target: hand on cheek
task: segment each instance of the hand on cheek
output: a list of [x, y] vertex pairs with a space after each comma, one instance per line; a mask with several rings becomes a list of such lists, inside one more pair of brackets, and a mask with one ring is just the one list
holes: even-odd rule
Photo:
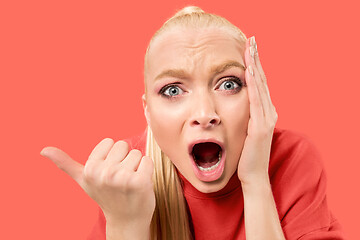
[[245, 77], [250, 105], [250, 118], [248, 126], [248, 134], [245, 140], [243, 149], [238, 166], [238, 176], [242, 184], [249, 184], [265, 180], [269, 180], [268, 171], [271, 145], [274, 128], [278, 117], [275, 108], [272, 104], [265, 76], [260, 62], [254, 36], [246, 41], [245, 59], [246, 67]]

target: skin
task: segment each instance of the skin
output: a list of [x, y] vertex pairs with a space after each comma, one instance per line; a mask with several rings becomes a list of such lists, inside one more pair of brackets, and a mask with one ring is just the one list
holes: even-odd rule
[[[166, 153], [177, 168], [187, 179], [192, 185], [202, 192], [213, 192], [222, 189], [236, 170], [243, 189], [246, 238], [251, 240], [270, 239], [285, 239], [280, 223], [271, 188], [268, 172], [271, 145], [274, 128], [278, 117], [274, 106], [271, 101], [265, 75], [261, 65], [254, 37], [247, 40], [244, 47], [224, 31], [215, 28], [199, 30], [190, 29], [179, 31], [174, 31], [167, 33], [154, 44], [150, 52], [146, 80], [147, 93], [142, 97], [147, 120], [161, 149]], [[198, 179], [193, 172], [187, 152], [187, 143], [199, 137], [211, 137], [221, 140], [224, 144], [227, 155], [223, 175], [215, 181], [205, 182]], [[238, 69], [229, 69], [220, 75], [211, 77], [209, 70], [212, 65], [229, 59], [235, 60], [247, 67], [245, 72]], [[233, 75], [245, 80], [247, 86], [236, 92], [222, 89], [218, 87], [218, 82], [224, 77]], [[169, 77], [158, 81], [153, 80], [163, 69], [183, 67], [189, 75], [186, 79]], [[176, 91], [175, 99], [170, 100], [159, 95], [159, 88], [175, 82], [182, 90]]]
[[44, 148], [40, 153], [43, 156], [48, 158], [73, 179], [96, 202], [102, 210], [106, 219], [106, 240], [129, 239], [149, 239], [150, 234], [149, 229], [151, 220], [155, 207], [155, 198], [152, 181], [153, 167], [153, 162], [149, 157], [143, 156], [139, 150], [134, 149], [130, 151], [128, 145], [125, 141], [119, 141], [115, 142], [110, 138], [105, 138], [97, 144], [91, 153], [85, 165], [83, 165], [72, 159], [69, 155], [59, 148], [49, 146]]
[[[248, 92], [245, 86], [245, 69], [233, 67], [213, 77], [211, 70], [212, 66], [220, 64], [229, 60], [235, 60], [245, 67], [244, 54], [245, 46], [237, 41], [223, 30], [215, 29], [207, 29], [197, 30], [193, 29], [179, 30], [175, 29], [160, 36], [151, 47], [148, 57], [148, 70], [146, 74], [146, 85], [147, 91], [143, 98], [146, 118], [160, 147], [184, 177], [196, 188], [200, 191], [206, 193], [218, 191], [224, 187], [236, 170], [247, 133], [250, 111]], [[206, 182], [196, 177], [192, 167], [192, 161], [188, 153], [188, 146], [195, 139], [211, 138], [216, 139], [224, 144], [226, 155], [224, 172], [220, 178], [214, 181]], [[170, 76], [155, 80], [156, 76], [166, 69], [178, 69], [183, 68], [189, 75], [184, 79]], [[158, 90], [176, 82], [178, 94], [166, 99]], [[231, 90], [224, 87], [225, 81], [235, 82], [233, 76], [239, 78], [243, 85], [235, 87]]]
[[[207, 29], [200, 31], [189, 30], [185, 32], [172, 32], [155, 43], [149, 55], [149, 70], [146, 75], [147, 94], [143, 96], [143, 100], [146, 118], [154, 133], [156, 139], [163, 150], [179, 170], [200, 192], [213, 192], [222, 189], [236, 170], [243, 188], [246, 235], [247, 239], [284, 239], [271, 189], [268, 173], [269, 158], [273, 131], [277, 118], [275, 109], [271, 102], [265, 76], [254, 44], [250, 45], [249, 39], [244, 47], [224, 32], [216, 29]], [[45, 147], [40, 154], [48, 158], [78, 183], [87, 194], [99, 204], [106, 218], [106, 239], [150, 239], [149, 227], [155, 207], [155, 198], [152, 181], [153, 163], [151, 159], [142, 155], [139, 150], [129, 150], [127, 143], [121, 140], [116, 142], [109, 138], [105, 138], [97, 144], [91, 153], [85, 165], [80, 164], [63, 151], [55, 147]], [[192, 171], [187, 153], [187, 144], [199, 137], [204, 138], [216, 138], [223, 143], [227, 154], [224, 173], [218, 180], [205, 182], [197, 179]], [[189, 74], [187, 80], [175, 79], [184, 91], [176, 100], [171, 101], [158, 95], [159, 85], [174, 81], [174, 79], [154, 81], [154, 77], [165, 67], [183, 67]], [[215, 76], [208, 75], [212, 64], [217, 64], [229, 58], [245, 65], [246, 71], [235, 67]], [[228, 76], [235, 76], [245, 82], [246, 86], [237, 91], [226, 89], [222, 83]]]

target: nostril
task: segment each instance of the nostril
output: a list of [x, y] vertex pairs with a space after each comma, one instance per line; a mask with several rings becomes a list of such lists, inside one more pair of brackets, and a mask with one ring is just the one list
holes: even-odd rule
[[217, 122], [217, 120], [215, 119], [213, 119], [209, 122], [212, 124], [216, 124]]
[[217, 125], [220, 123], [220, 119], [216, 118], [200, 118], [202, 119], [198, 118], [200, 119], [195, 119], [192, 121], [192, 125], [194, 126], [198, 126], [200, 125], [207, 128], [210, 127]]
[[200, 125], [200, 123], [199, 122], [195, 120], [193, 123], [195, 124], [193, 125]]

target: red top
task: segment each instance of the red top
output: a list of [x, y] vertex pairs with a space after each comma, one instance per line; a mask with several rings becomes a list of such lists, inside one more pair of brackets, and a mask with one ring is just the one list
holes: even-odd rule
[[[336, 240], [345, 239], [340, 224], [334, 217], [328, 207], [326, 196], [326, 175], [320, 154], [307, 137], [292, 131], [275, 128], [271, 149], [269, 168], [269, 173], [272, 190], [284, 235], [287, 240], [299, 239], [304, 240]], [[241, 184], [235, 172], [226, 186], [218, 192], [210, 193], [201, 193], [195, 188], [179, 173], [178, 174], [183, 184], [183, 190], [191, 216], [190, 220], [196, 240], [218, 240], [245, 239], [244, 206]], [[88, 240], [105, 240], [105, 217], [99, 208], [99, 217]], [[145, 153], [146, 134], [127, 140], [131, 149], [136, 148]]]

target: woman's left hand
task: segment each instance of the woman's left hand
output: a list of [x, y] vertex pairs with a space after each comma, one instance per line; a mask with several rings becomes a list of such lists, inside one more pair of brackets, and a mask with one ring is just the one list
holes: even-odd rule
[[245, 76], [246, 82], [250, 105], [250, 117], [248, 125], [247, 135], [239, 162], [238, 167], [238, 176], [242, 184], [258, 183], [260, 181], [269, 180], [268, 171], [272, 139], [274, 130], [278, 117], [276, 110], [271, 101], [266, 79], [260, 62], [254, 36], [246, 41], [245, 59], [247, 70], [246, 68]]

